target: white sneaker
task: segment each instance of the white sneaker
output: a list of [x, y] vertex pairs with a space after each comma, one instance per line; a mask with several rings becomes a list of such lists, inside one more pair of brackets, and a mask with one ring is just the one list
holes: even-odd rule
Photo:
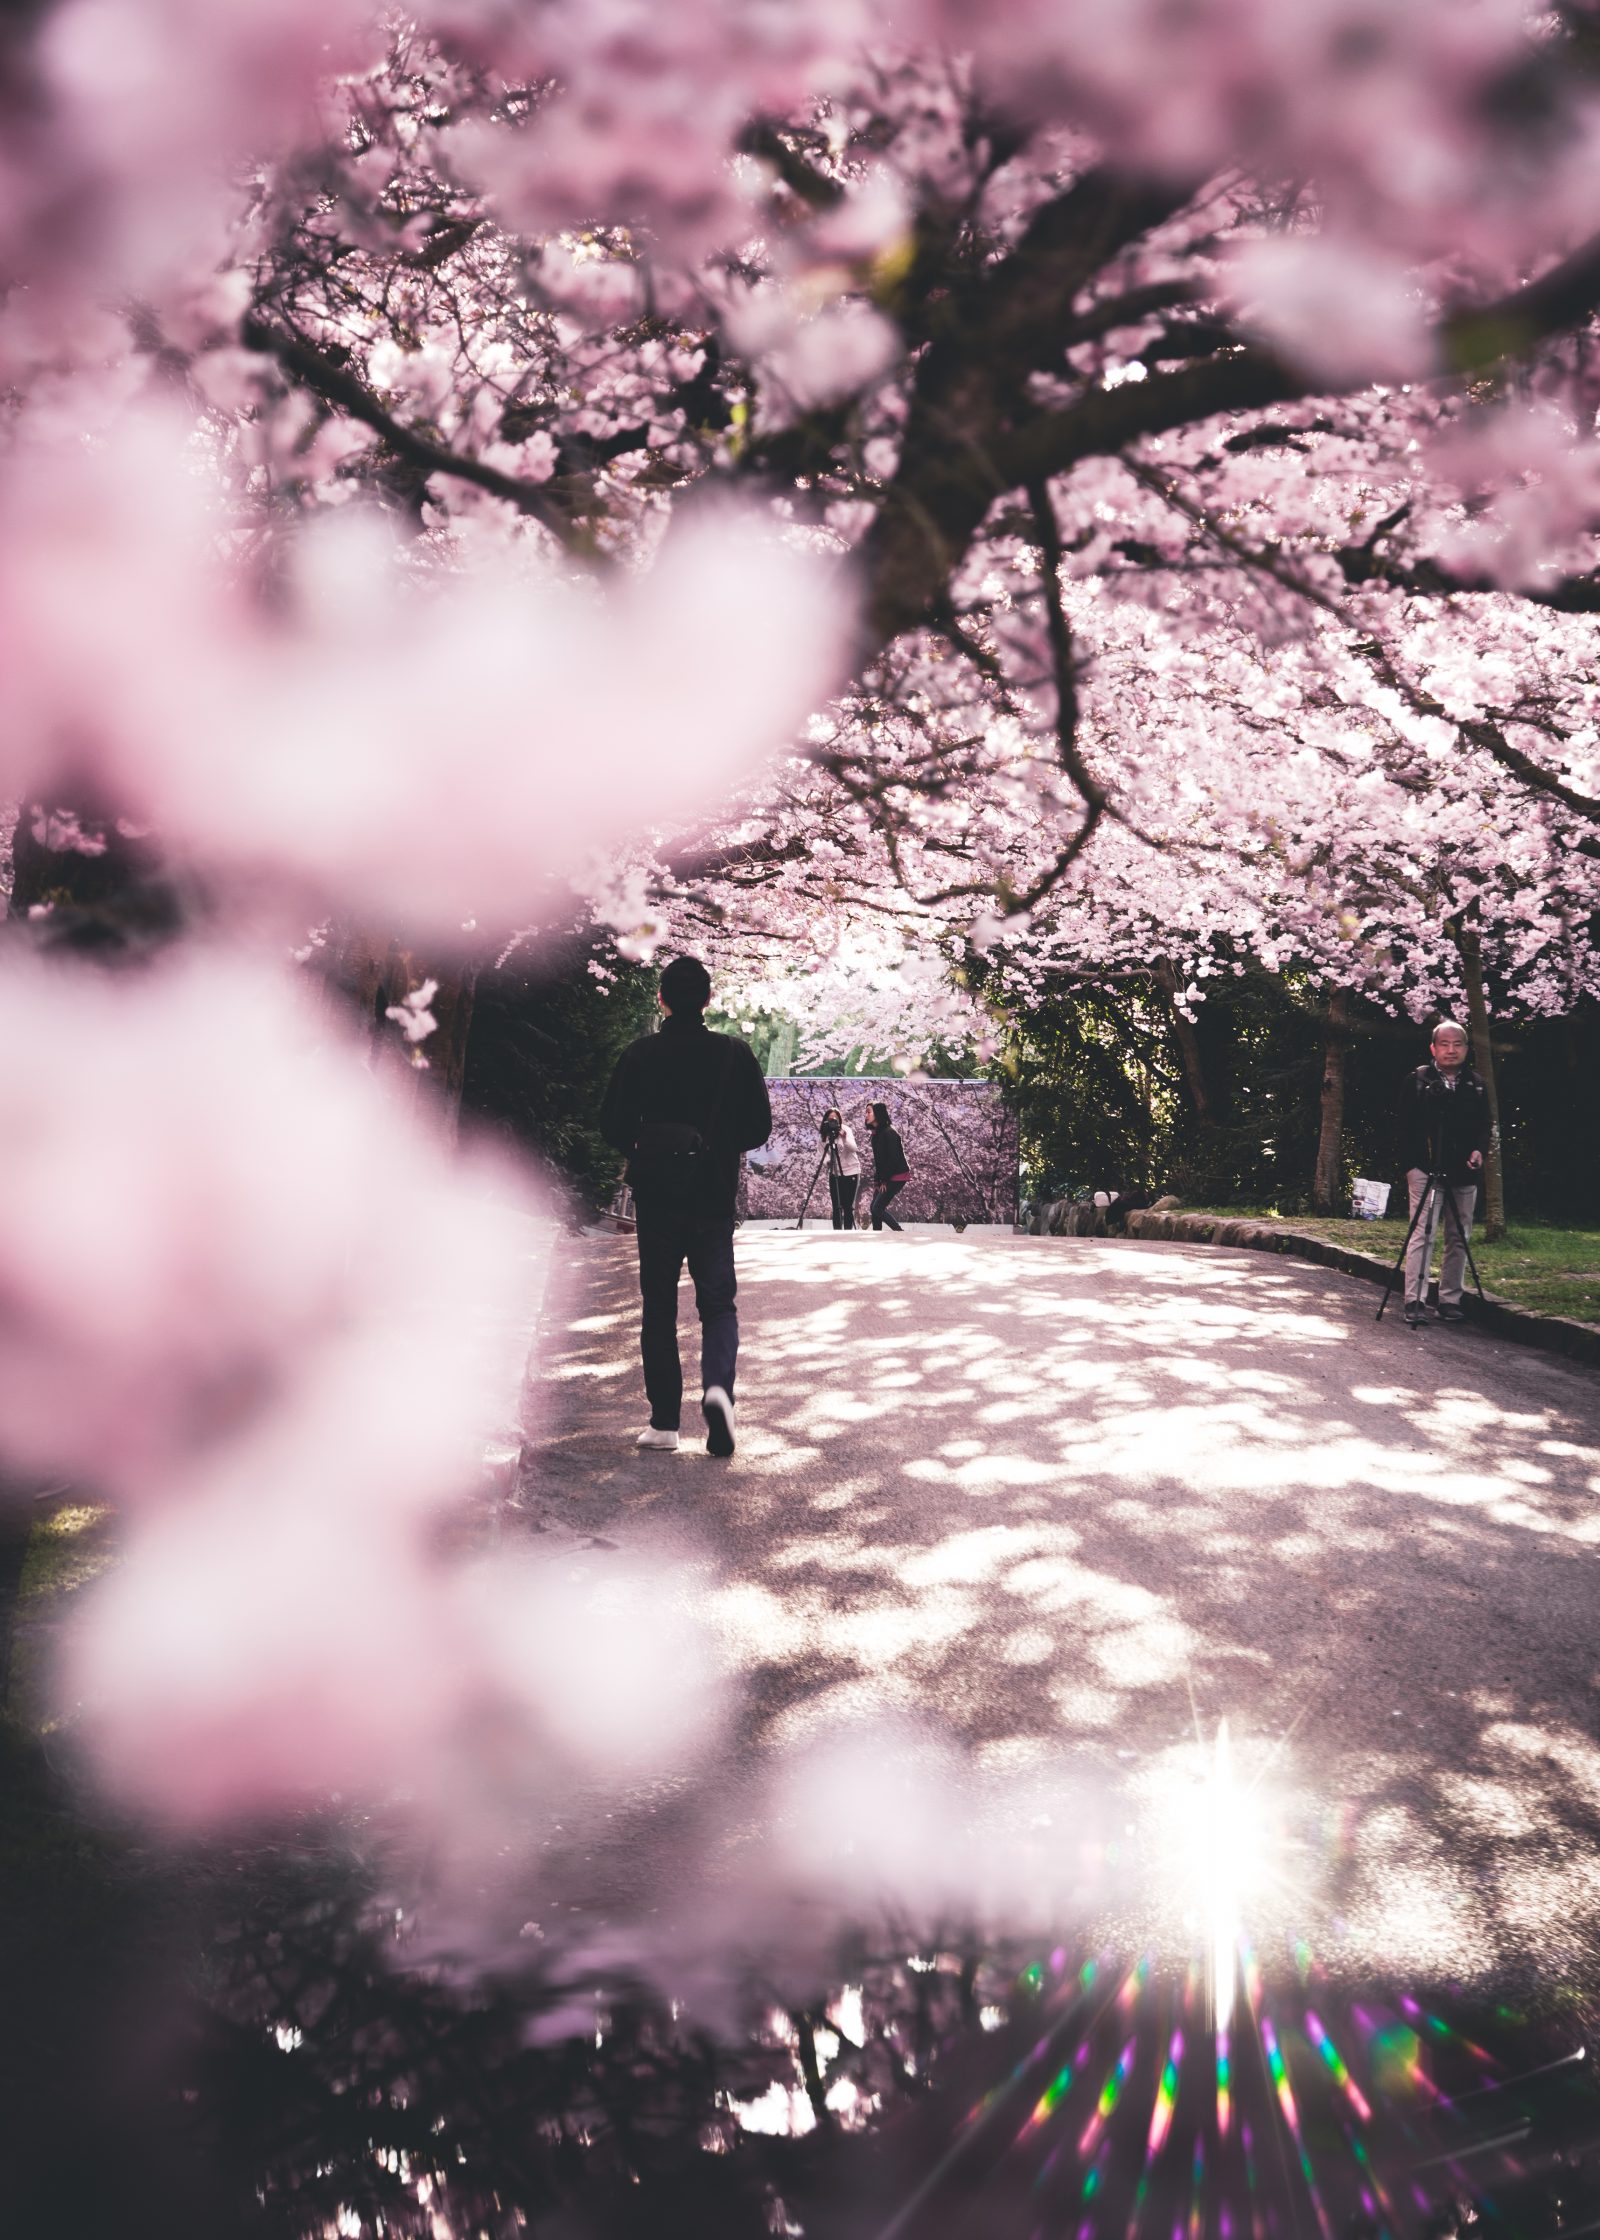
[[702, 1401], [702, 1410], [707, 1426], [707, 1451], [709, 1455], [722, 1457], [731, 1456], [735, 1450], [734, 1421], [734, 1405], [728, 1393], [720, 1385], [707, 1388]]
[[680, 1443], [679, 1431], [648, 1426], [636, 1438], [636, 1448], [643, 1450], [673, 1452], [678, 1450]]

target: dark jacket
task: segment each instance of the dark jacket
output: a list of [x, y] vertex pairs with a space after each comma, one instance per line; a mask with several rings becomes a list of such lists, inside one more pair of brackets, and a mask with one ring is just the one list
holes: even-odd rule
[[650, 1121], [680, 1122], [696, 1126], [709, 1135], [711, 1149], [706, 1178], [690, 1211], [702, 1217], [733, 1217], [741, 1153], [768, 1140], [773, 1120], [766, 1083], [753, 1052], [738, 1038], [712, 1033], [699, 1018], [668, 1015], [656, 1033], [634, 1041], [621, 1055], [606, 1091], [599, 1116], [600, 1131], [614, 1147], [631, 1155], [642, 1123]]
[[875, 1182], [879, 1184], [907, 1174], [909, 1170], [904, 1148], [898, 1132], [892, 1126], [875, 1128], [872, 1132]]
[[1442, 1171], [1453, 1185], [1481, 1181], [1482, 1169], [1474, 1170], [1467, 1161], [1474, 1150], [1487, 1159], [1492, 1129], [1485, 1083], [1468, 1064], [1459, 1069], [1454, 1088], [1431, 1061], [1408, 1075], [1402, 1096], [1399, 1121], [1399, 1158], [1403, 1170]]

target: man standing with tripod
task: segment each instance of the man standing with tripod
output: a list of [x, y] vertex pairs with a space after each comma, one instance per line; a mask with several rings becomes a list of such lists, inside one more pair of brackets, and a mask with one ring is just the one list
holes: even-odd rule
[[[1468, 1036], [1457, 1022], [1442, 1019], [1432, 1032], [1430, 1061], [1408, 1076], [1400, 1114], [1400, 1154], [1407, 1176], [1412, 1227], [1406, 1251], [1404, 1320], [1414, 1328], [1424, 1323], [1428, 1272], [1435, 1234], [1442, 1220], [1444, 1237], [1439, 1283], [1438, 1319], [1454, 1324], [1465, 1320], [1461, 1297], [1478, 1182], [1490, 1147], [1491, 1125], [1486, 1084], [1467, 1062]], [[1430, 1194], [1426, 1212], [1418, 1219], [1425, 1191]]]

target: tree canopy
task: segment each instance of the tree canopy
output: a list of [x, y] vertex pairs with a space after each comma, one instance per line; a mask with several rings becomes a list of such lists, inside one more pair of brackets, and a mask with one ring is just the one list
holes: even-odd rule
[[[0, 382], [0, 755], [32, 864], [25, 902], [49, 916], [56, 869], [152, 847], [200, 957], [112, 999], [60, 966], [6, 962], [13, 1226], [0, 1237], [0, 1388], [18, 1395], [27, 1467], [96, 1473], [157, 1536], [82, 1663], [125, 1788], [196, 1815], [386, 1762], [344, 1652], [326, 1657], [317, 1753], [286, 1754], [266, 1662], [243, 1673], [225, 1735], [181, 1672], [125, 1685], [162, 1623], [140, 1586], [182, 1555], [223, 1607], [265, 1551], [221, 1527], [260, 1482], [340, 1487], [346, 1521], [394, 1467], [371, 1366], [408, 1304], [508, 1296], [514, 1273], [420, 1112], [381, 1158], [360, 1148], [389, 1127], [350, 1047], [309, 1060], [326, 1019], [278, 984], [285, 961], [328, 959], [421, 1067], [457, 1034], [449, 981], [592, 910], [629, 960], [692, 939], [751, 1005], [782, 983], [815, 1044], [901, 1049], [1001, 1032], [1007, 1006], [1139, 974], [1190, 1023], [1210, 980], [1258, 967], [1418, 1016], [1444, 1002], [1550, 1015], [1594, 988], [1600, 798], [1595, 669], [1600, 117], [1592, 10], [1484, 0], [997, 0], [979, 16], [939, 0], [434, 0], [382, 22], [354, 0], [38, 0], [0, 29]], [[434, 1505], [457, 1480], [465, 1401], [453, 1394], [407, 1451], [392, 1584], [414, 1616], [443, 1592], [426, 1559]], [[109, 1177], [86, 1227], [51, 1117], [69, 1109], [72, 1159]], [[449, 1730], [449, 1686], [408, 1671], [413, 1726]], [[143, 1443], [74, 1396], [123, 1393]], [[275, 1219], [260, 1213], [263, 1112], [272, 1118]], [[330, 1612], [359, 1543], [352, 1528], [326, 1563]], [[144, 1750], [163, 1721], [182, 1759]]]

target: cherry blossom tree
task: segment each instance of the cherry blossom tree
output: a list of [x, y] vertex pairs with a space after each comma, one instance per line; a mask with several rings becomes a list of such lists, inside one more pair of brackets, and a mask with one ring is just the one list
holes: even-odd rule
[[[0, 694], [6, 795], [22, 807], [18, 903], [58, 918], [129, 852], [158, 864], [182, 955], [109, 984], [20, 955], [3, 966], [16, 1131], [0, 1383], [26, 1397], [12, 1464], [85, 1472], [126, 1503], [141, 1541], [72, 1667], [123, 1793], [201, 1820], [394, 1768], [331, 1593], [302, 1618], [322, 1724], [301, 1755], [271, 1628], [220, 1625], [186, 1650], [167, 1598], [189, 1576], [219, 1612], [248, 1606], [271, 1486], [319, 1487], [291, 1509], [341, 1581], [380, 1516], [384, 1609], [437, 1646], [394, 1691], [442, 1764], [470, 1699], [549, 1725], [547, 1673], [518, 1664], [503, 1594], [439, 1566], [426, 1524], [456, 1488], [479, 1387], [464, 1369], [390, 1505], [380, 1495], [417, 1359], [393, 1337], [392, 1220], [465, 1328], [527, 1274], [428, 1116], [388, 1091], [393, 1169], [351, 1149], [384, 1134], [359, 1042], [277, 984], [292, 959], [324, 961], [421, 1071], [460, 1056], [476, 959], [590, 905], [634, 956], [689, 928], [747, 985], [781, 940], [842, 1032], [855, 992], [907, 1063], [931, 1033], [998, 1032], [984, 1001], [1055, 971], [1155, 970], [1181, 1020], [1228, 946], [1418, 1011], [1464, 987], [1486, 1050], [1486, 989], [1540, 1011], [1589, 983], [1600, 777], [1588, 619], [1599, 606], [1594, 378], [1596, 98], [1586, 11], [1363, 0], [1001, 0], [976, 22], [942, 0], [427, 0], [398, 24], [345, 0], [208, 9], [188, 0], [60, 0], [11, 13], [0, 36]], [[27, 1207], [71, 1225], [75, 1167], [123, 1178], [54, 1272]], [[171, 1258], [153, 1305], [130, 1289], [155, 1204]], [[253, 1112], [277, 1112], [296, 1154], [265, 1189]], [[284, 1216], [283, 1193], [325, 1213], [325, 1234]], [[241, 1038], [207, 1045], [207, 1000]]]

